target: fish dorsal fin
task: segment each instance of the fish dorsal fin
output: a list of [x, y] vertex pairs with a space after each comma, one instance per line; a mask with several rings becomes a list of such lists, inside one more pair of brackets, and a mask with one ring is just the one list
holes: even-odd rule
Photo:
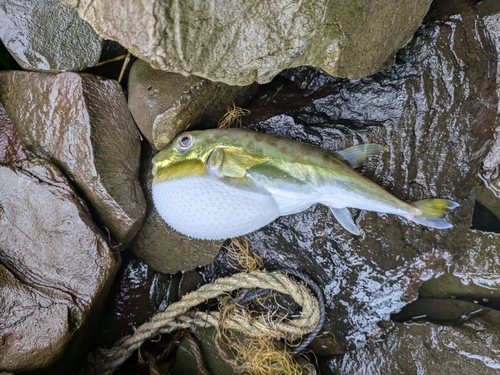
[[264, 163], [269, 160], [269, 157], [261, 153], [250, 150], [244, 150], [240, 148], [228, 147], [220, 146], [222, 147], [216, 147], [211, 153], [207, 160], [206, 165], [208, 171], [218, 177], [243, 178], [246, 174], [247, 170], [257, 165]]
[[368, 158], [372, 156], [376, 156], [387, 150], [387, 147], [379, 144], [373, 143], [364, 144], [353, 146], [337, 152], [336, 153], [341, 156], [341, 160], [347, 163], [351, 168], [357, 168], [363, 164], [366, 160]]
[[330, 209], [333, 214], [337, 220], [344, 228], [350, 232], [355, 235], [359, 235], [360, 234], [359, 230], [353, 220], [347, 208], [338, 208], [330, 207]]

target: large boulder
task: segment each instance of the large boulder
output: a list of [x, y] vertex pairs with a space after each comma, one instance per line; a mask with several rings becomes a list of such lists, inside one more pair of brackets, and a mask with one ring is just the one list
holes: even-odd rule
[[175, 136], [193, 126], [199, 128], [216, 127], [218, 122], [232, 105], [242, 106], [248, 101], [258, 88], [257, 84], [241, 87], [211, 81], [195, 76], [187, 76], [155, 69], [142, 60], [137, 60], [131, 68], [128, 84], [128, 101], [130, 110], [139, 128], [144, 136], [155, 149], [163, 149]]
[[70, 5], [104, 37], [118, 41], [135, 55], [157, 68], [187, 75], [192, 74], [215, 81], [220, 81], [233, 85], [247, 85], [253, 82], [266, 83], [284, 69], [303, 65], [319, 67], [328, 73], [337, 76], [354, 78], [373, 74], [394, 60], [395, 53], [408, 42], [420, 24], [432, 0], [385, 0], [376, 2], [364, 0], [357, 0], [346, 2], [342, 0], [298, 2], [287, 0], [212, 2], [191, 0], [187, 1], [162, 1], [136, 2], [81, 0], [62, 0]]
[[249, 108], [253, 113], [243, 119], [243, 125], [249, 128], [314, 144], [330, 150], [338, 150], [357, 143], [372, 142], [386, 145], [389, 151], [369, 162], [359, 171], [405, 202], [436, 197], [453, 199], [462, 205], [447, 216], [454, 228], [446, 230], [435, 230], [409, 222], [399, 217], [364, 211], [352, 211], [362, 235], [354, 236], [342, 228], [325, 207], [318, 205], [301, 213], [280, 218], [269, 225], [247, 236], [253, 249], [263, 256], [267, 268], [297, 268], [313, 276], [325, 292], [328, 318], [324, 329], [333, 333], [337, 339], [363, 340], [380, 332], [378, 324], [416, 298], [422, 281], [442, 272], [466, 251], [465, 237], [470, 226], [474, 204], [474, 190], [480, 163], [492, 144], [497, 106], [495, 87], [497, 60], [495, 48], [482, 22], [473, 9], [462, 7], [462, 11], [431, 19], [419, 29], [414, 38], [398, 55], [396, 65], [370, 77], [350, 81], [332, 78], [312, 69], [304, 68], [288, 71], [259, 93], [258, 98]]
[[26, 70], [53, 71], [79, 71], [93, 65], [99, 61], [102, 47], [102, 39], [92, 28], [89, 24], [80, 18], [75, 10], [57, 0], [1, 0], [0, 8], [0, 39], [20, 65]]
[[26, 146], [37, 156], [48, 159], [60, 168], [69, 178], [89, 204], [98, 223], [106, 228], [120, 246], [126, 247], [141, 226], [145, 211], [145, 201], [139, 181], [140, 147], [140, 135], [129, 111], [121, 87], [117, 82], [88, 74], [64, 73], [56, 74], [14, 71], [0, 72], [0, 98]]
[[[80, 360], [89, 341], [82, 338], [81, 332], [89, 329], [93, 314], [102, 302], [110, 287], [119, 264], [108, 245], [103, 235], [93, 222], [85, 206], [59, 170], [47, 162], [40, 159], [18, 161], [11, 166], [0, 164], [0, 358], [0, 370], [18, 373], [43, 369], [51, 365], [65, 353], [71, 352], [71, 362], [74, 366]], [[69, 342], [77, 336], [81, 337], [69, 347]]]

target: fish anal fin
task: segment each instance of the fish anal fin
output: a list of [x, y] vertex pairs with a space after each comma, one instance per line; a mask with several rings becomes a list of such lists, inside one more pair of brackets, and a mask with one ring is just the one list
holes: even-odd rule
[[379, 144], [373, 143], [364, 144], [353, 146], [337, 152], [336, 153], [341, 156], [340, 160], [347, 162], [347, 164], [353, 168], [356, 168], [362, 165], [369, 157], [376, 156], [387, 150], [387, 147]]
[[360, 232], [353, 220], [350, 213], [347, 208], [338, 208], [330, 207], [330, 209], [333, 214], [339, 223], [347, 230], [351, 233], [355, 235], [360, 235]]

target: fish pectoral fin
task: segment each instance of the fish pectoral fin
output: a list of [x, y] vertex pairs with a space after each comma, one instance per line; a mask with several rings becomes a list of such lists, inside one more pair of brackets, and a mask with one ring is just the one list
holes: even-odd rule
[[330, 209], [333, 214], [337, 220], [344, 228], [350, 232], [355, 235], [360, 235], [359, 229], [357, 227], [352, 218], [350, 213], [347, 208], [338, 208], [330, 207]]
[[378, 155], [387, 150], [387, 147], [379, 144], [373, 143], [364, 144], [353, 146], [340, 151], [335, 152], [340, 155], [340, 159], [347, 162], [349, 166], [353, 168], [357, 168], [365, 162], [367, 158]]
[[264, 163], [269, 160], [268, 156], [261, 153], [237, 147], [216, 147], [209, 156], [206, 163], [206, 167], [208, 172], [218, 177], [224, 177], [241, 178], [245, 176], [248, 169], [260, 164]]

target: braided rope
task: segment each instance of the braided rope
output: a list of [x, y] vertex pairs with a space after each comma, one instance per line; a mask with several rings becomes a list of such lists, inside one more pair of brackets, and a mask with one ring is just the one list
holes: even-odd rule
[[292, 279], [284, 273], [259, 270], [247, 273], [239, 273], [202, 286], [197, 290], [185, 295], [180, 301], [173, 303], [163, 312], [157, 314], [148, 322], [138, 327], [134, 333], [123, 338], [111, 349], [101, 350], [97, 361], [96, 374], [103, 375], [112, 374], [115, 369], [129, 358], [135, 350], [139, 349], [145, 341], [158, 335], [172, 332], [176, 330], [198, 326], [203, 327], [220, 325], [221, 312], [194, 312], [188, 313], [190, 309], [208, 300], [216, 298], [239, 289], [267, 289], [291, 296], [297, 304], [303, 307], [299, 318], [291, 320], [284, 320], [280, 318], [273, 320], [269, 317], [253, 317], [239, 309], [224, 318], [224, 328], [251, 334], [257, 332], [279, 338], [284, 338], [291, 341], [318, 329], [318, 324], [322, 321], [318, 300], [313, 296], [305, 285]]

